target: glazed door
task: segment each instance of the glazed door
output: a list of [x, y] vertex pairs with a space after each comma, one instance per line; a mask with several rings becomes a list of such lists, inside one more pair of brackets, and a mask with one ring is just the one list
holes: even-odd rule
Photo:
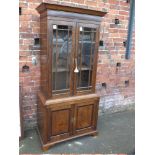
[[74, 52], [75, 38], [75, 23], [71, 22], [63, 21], [50, 21], [50, 40], [51, 50], [50, 54], [51, 64], [49, 64], [50, 72], [50, 76], [51, 78], [49, 86], [50, 84], [50, 86], [53, 98], [59, 97], [68, 96], [72, 95], [73, 87], [73, 72], [72, 72]]
[[67, 96], [78, 95], [86, 93], [94, 93], [95, 91], [96, 72], [98, 39], [99, 33], [99, 26], [94, 24], [81, 23], [62, 21], [50, 21], [49, 27], [51, 36], [49, 34], [50, 40], [50, 51], [49, 56], [51, 60], [48, 62], [52, 62], [49, 65], [49, 74], [50, 78], [49, 87], [53, 98], [63, 97]]
[[87, 101], [90, 103], [85, 103], [77, 104], [75, 105], [74, 118], [74, 122], [73, 133], [76, 134], [81, 134], [86, 132], [93, 131], [96, 129], [97, 118], [98, 112], [98, 103], [93, 101]]
[[63, 139], [69, 137], [72, 133], [72, 123], [73, 113], [73, 109], [71, 105], [68, 105], [64, 106], [59, 106], [52, 108], [48, 110], [48, 140], [51, 141], [55, 141]]
[[74, 71], [75, 78], [74, 93], [78, 95], [79, 94], [94, 92], [95, 90], [95, 85], [96, 77], [95, 79], [96, 72], [97, 54], [98, 48], [97, 50], [98, 42], [98, 38], [99, 26], [94, 24], [79, 23], [77, 24], [76, 33], [76, 49], [75, 58], [76, 68], [79, 70], [76, 72]]

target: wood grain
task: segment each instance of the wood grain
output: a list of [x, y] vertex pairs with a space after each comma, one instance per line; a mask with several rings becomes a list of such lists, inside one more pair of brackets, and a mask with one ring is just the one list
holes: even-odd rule
[[[37, 9], [40, 14], [40, 24], [41, 50], [40, 54], [41, 74], [41, 89], [38, 95], [39, 101], [37, 107], [38, 130], [40, 137], [43, 150], [47, 150], [51, 145], [75, 138], [87, 135], [97, 135], [98, 104], [99, 106], [99, 96], [95, 94], [96, 76], [97, 57], [98, 53], [99, 32], [100, 22], [105, 13], [103, 12], [64, 6], [53, 4], [42, 3]], [[70, 62], [68, 69], [70, 69], [70, 77], [67, 77], [68, 81], [64, 81], [64, 83], [69, 83], [69, 89], [66, 91], [60, 90], [58, 91], [52, 88], [52, 83], [55, 83], [52, 73], [53, 57], [54, 50], [53, 43], [53, 25], [57, 25], [70, 26], [72, 31], [71, 44], [72, 42], [70, 58], [67, 60], [67, 64]], [[77, 74], [74, 73], [75, 65], [75, 60], [77, 57], [78, 50], [79, 50], [80, 35], [79, 26], [90, 28], [96, 28], [95, 53], [94, 58], [92, 66], [92, 75], [89, 79], [91, 86], [85, 90], [77, 88]], [[56, 41], [60, 37], [56, 31]], [[56, 56], [59, 57], [59, 51], [56, 51]], [[58, 85], [60, 85], [63, 81], [59, 81]], [[58, 77], [57, 79], [63, 79], [62, 77]], [[92, 46], [91, 48], [91, 57], [92, 55]], [[58, 47], [58, 45], [55, 46]]]
[[103, 17], [107, 12], [100, 11], [87, 9], [74, 7], [68, 6], [66, 6], [55, 4], [42, 3], [36, 8], [39, 13], [43, 12], [47, 10], [55, 10], [69, 12], [84, 14], [99, 16]]

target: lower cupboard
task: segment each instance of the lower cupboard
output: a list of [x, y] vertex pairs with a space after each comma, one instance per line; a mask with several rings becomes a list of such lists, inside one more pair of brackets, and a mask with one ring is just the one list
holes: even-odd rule
[[97, 133], [97, 123], [98, 113], [99, 97], [95, 94], [84, 95], [57, 99], [50, 99], [46, 100], [46, 99], [42, 93], [40, 92], [38, 96], [39, 96], [38, 110], [37, 115], [38, 113], [38, 130], [41, 140], [43, 150], [48, 150], [50, 146], [54, 145], [54, 144], [68, 140], [79, 137], [87, 135], [91, 135], [95, 136]]

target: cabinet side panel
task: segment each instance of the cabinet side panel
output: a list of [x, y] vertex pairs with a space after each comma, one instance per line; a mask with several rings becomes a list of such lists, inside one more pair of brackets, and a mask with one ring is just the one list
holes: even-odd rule
[[95, 118], [93, 124], [94, 124], [94, 128], [96, 131], [97, 127], [98, 115], [99, 102], [99, 98], [95, 105], [94, 112]]
[[93, 89], [92, 89], [95, 94], [96, 81], [97, 67], [98, 57], [98, 53], [99, 39], [100, 28], [99, 24], [97, 28], [96, 39], [95, 49], [94, 62], [94, 67], [92, 77], [92, 85]]
[[37, 119], [38, 127], [40, 134], [40, 135], [44, 144], [45, 143], [47, 142], [47, 138], [46, 125], [46, 110], [42, 103], [40, 99], [39, 100], [37, 107]]
[[47, 18], [45, 17], [46, 18], [41, 18], [40, 21], [40, 41], [41, 49], [40, 56], [41, 76], [41, 87], [42, 91], [46, 94], [47, 93], [48, 85], [48, 71], [47, 73], [48, 69], [48, 64], [47, 66], [48, 62], [47, 64], [48, 60], [47, 49]]

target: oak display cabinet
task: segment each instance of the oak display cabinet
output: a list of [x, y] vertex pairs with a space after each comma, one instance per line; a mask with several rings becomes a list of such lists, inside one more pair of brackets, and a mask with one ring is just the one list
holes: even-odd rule
[[42, 3], [37, 8], [37, 10], [40, 14], [40, 36], [41, 50], [40, 54], [41, 74], [41, 89], [38, 94], [39, 98], [37, 117], [38, 117], [38, 129], [42, 144], [43, 150], [47, 150], [51, 146], [57, 143], [85, 135], [97, 135], [97, 125], [98, 111], [99, 97], [95, 93], [96, 72], [99, 40], [99, 31], [101, 19], [106, 13], [104, 12], [91, 10], [82, 8], [78, 8], [54, 4]]

